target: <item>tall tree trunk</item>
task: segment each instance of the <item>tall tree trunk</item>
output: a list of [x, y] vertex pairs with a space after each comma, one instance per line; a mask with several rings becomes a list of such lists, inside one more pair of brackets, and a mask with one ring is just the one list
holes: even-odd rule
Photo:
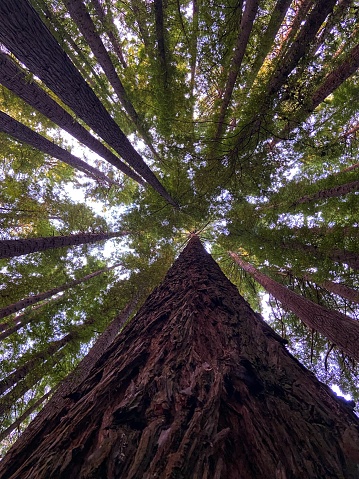
[[[0, 309], [0, 319], [1, 319], [20, 310], [38, 302], [48, 298], [65, 290], [87, 281], [107, 271], [109, 271], [121, 265], [118, 263], [112, 266], [104, 268], [89, 274], [77, 280], [71, 281], [64, 284], [60, 286], [38, 294], [30, 296], [24, 299], [10, 305], [4, 308]], [[0, 325], [0, 331], [1, 329], [1, 323]]]
[[330, 292], [340, 296], [352, 302], [358, 303], [359, 305], [359, 292], [341, 283], [334, 282], [329, 280], [326, 280], [319, 283], [320, 285]]
[[325, 199], [330, 198], [343, 196], [352, 192], [359, 191], [359, 180], [354, 181], [323, 190], [317, 192], [309, 195], [306, 195], [292, 202], [290, 206], [293, 207], [298, 206], [296, 205], [307, 203], [312, 201]]
[[18, 315], [10, 322], [0, 323], [0, 331], [2, 331], [0, 334], [0, 341], [8, 337], [29, 323], [37, 322], [39, 319], [41, 322], [41, 316], [37, 315], [34, 316], [32, 313], [37, 310], [42, 308], [42, 307], [51, 303], [52, 305], [62, 300], [62, 297], [58, 297], [58, 298], [50, 300], [44, 303], [34, 306], [29, 312]]
[[114, 24], [112, 16], [111, 11], [107, 11], [107, 15], [105, 12], [99, 0], [90, 0], [102, 24], [105, 26], [107, 35], [118, 58], [123, 68], [127, 68], [127, 64], [123, 54], [121, 43], [117, 35], [116, 27]]
[[52, 392], [53, 391], [49, 391], [49, 392], [45, 394], [41, 397], [30, 407], [20, 416], [8, 427], [2, 431], [0, 433], [0, 442], [8, 436], [17, 428], [44, 402], [48, 399]]
[[266, 88], [266, 93], [271, 96], [275, 95], [279, 90], [287, 79], [288, 76], [298, 63], [302, 57], [306, 54], [308, 47], [314, 39], [319, 29], [326, 18], [332, 11], [337, 0], [319, 0], [314, 4], [313, 8], [305, 20], [303, 25], [292, 44], [283, 56], [276, 70], [273, 74]]
[[76, 395], [76, 390], [79, 385], [89, 374], [96, 363], [113, 342], [126, 322], [134, 311], [137, 303], [137, 299], [136, 297], [131, 301], [129, 302], [123, 310], [112, 321], [105, 330], [98, 338], [94, 345], [86, 356], [81, 360], [76, 369], [65, 378], [56, 390], [52, 398], [51, 407], [46, 410], [41, 411], [41, 415], [45, 417], [49, 412], [52, 417], [56, 409], [57, 410], [61, 409], [64, 399], [72, 394]]
[[[253, 311], [203, 248], [197, 236], [193, 235], [187, 247], [170, 270], [162, 284], [153, 292], [135, 317], [102, 356], [76, 389], [76, 393], [64, 398], [60, 410], [34, 421], [0, 463], [0, 471], [7, 479], [76, 478], [180, 478], [253, 479], [264, 478], [357, 479], [359, 459], [359, 420], [346, 405], [339, 401], [328, 387], [322, 384], [287, 352], [277, 334]], [[51, 413], [51, 399], [45, 406]]]
[[293, 0], [277, 0], [267, 27], [260, 39], [260, 44], [257, 50], [257, 55], [254, 61], [244, 88], [249, 92], [253, 84], [262, 65], [272, 46], [279, 29], [283, 21], [289, 7]]
[[230, 254], [234, 261], [248, 273], [282, 304], [285, 309], [289, 309], [302, 320], [304, 324], [322, 334], [346, 353], [350, 357], [359, 361], [359, 322], [339, 312], [327, 309], [297, 294], [259, 271], [254, 267], [242, 259], [235, 253], [231, 252]]
[[121, 156], [169, 203], [174, 206], [178, 206], [142, 158], [129, 141], [117, 124], [111, 117], [100, 101], [46, 27], [42, 22], [37, 13], [27, 0], [19, 0], [15, 2], [11, 0], [1, 0], [0, 5], [0, 18], [1, 22], [0, 41], [22, 62], [38, 77], [66, 104]]
[[258, 10], [259, 4], [259, 0], [247, 0], [245, 4], [245, 8], [241, 22], [240, 29], [233, 55], [226, 84], [222, 102], [220, 108], [216, 135], [215, 138], [215, 142], [218, 142], [221, 138], [224, 128], [223, 126], [227, 110], [230, 104], [233, 91], [241, 66], [242, 62], [256, 15]]
[[347, 79], [354, 74], [359, 67], [359, 44], [356, 44], [351, 50], [348, 54], [343, 62], [339, 65], [331, 72], [327, 75], [323, 82], [313, 95], [312, 98], [312, 102], [310, 106], [310, 111], [312, 111], [329, 95], [336, 89]]
[[136, 174], [133, 170], [118, 158], [98, 140], [94, 137], [65, 110], [34, 82], [29, 82], [24, 72], [5, 54], [0, 51], [0, 83], [13, 92], [48, 118], [70, 134], [79, 141], [124, 173], [139, 183], [144, 184], [142, 178]]
[[294, 248], [311, 254], [318, 259], [324, 258], [328, 258], [337, 263], [342, 264], [346, 264], [354, 270], [359, 270], [359, 257], [357, 253], [352, 251], [335, 248], [328, 251], [322, 251], [318, 246], [305, 244], [292, 240], [294, 241], [283, 242], [282, 246], [288, 249], [290, 248]]
[[112, 180], [99, 170], [93, 167], [52, 142], [11, 117], [0, 110], [0, 131], [2, 131], [9, 135], [18, 141], [26, 143], [35, 148], [65, 163], [95, 179], [104, 181], [110, 185], [117, 185], [117, 183]]
[[65, 0], [65, 3], [72, 18], [79, 28], [81, 33], [90, 47], [95, 57], [101, 66], [125, 110], [145, 142], [155, 156], [159, 157], [154, 147], [149, 133], [144, 127], [143, 121], [140, 118], [131, 102], [119, 77], [118, 76], [110, 57], [99, 35], [96, 30], [95, 26], [82, 0]]
[[[51, 342], [43, 349], [32, 354], [28, 360], [14, 371], [7, 375], [4, 379], [0, 380], [0, 394], [3, 394], [8, 389], [16, 384], [30, 373], [35, 368], [40, 364], [45, 363], [49, 357], [53, 355], [66, 345], [75, 340], [77, 340], [81, 337], [81, 333], [91, 325], [95, 323], [97, 320], [92, 317], [87, 319], [81, 324], [73, 327], [72, 331], [64, 336], [60, 339]], [[1, 406], [0, 411], [1, 413]]]
[[115, 232], [111, 233], [98, 233], [100, 234], [85, 233], [63, 236], [42, 237], [34, 238], [10, 240], [0, 240], [0, 259], [6, 258], [10, 258], [34, 252], [44, 251], [50, 249], [75, 245], [87, 244], [109, 239], [115, 237], [123, 236], [129, 233], [126, 232]]

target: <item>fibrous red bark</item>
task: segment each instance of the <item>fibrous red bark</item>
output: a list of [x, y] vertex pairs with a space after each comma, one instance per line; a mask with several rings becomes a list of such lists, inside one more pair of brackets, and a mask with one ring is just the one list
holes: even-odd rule
[[337, 478], [353, 479], [357, 477], [359, 461], [359, 419], [332, 392], [294, 359], [286, 350], [280, 337], [253, 311], [203, 248], [198, 238], [193, 236], [163, 282], [152, 294], [125, 330], [104, 353], [74, 392], [64, 399], [61, 409], [51, 414], [51, 400], [46, 406], [49, 412], [44, 420], [35, 421], [0, 464], [0, 471], [7, 479], [72, 478], [124, 478], [128, 479], [173, 478], [257, 479], [262, 478]]

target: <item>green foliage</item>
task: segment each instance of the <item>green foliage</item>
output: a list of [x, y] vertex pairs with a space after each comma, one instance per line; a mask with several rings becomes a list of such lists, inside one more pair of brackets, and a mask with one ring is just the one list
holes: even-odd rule
[[[313, 96], [329, 74], [346, 60], [351, 49], [358, 43], [357, 9], [338, 2], [288, 73], [282, 76], [287, 56], [306, 24], [301, 2], [292, 1], [279, 28], [263, 37], [276, 15], [276, 0], [259, 1], [259, 8], [225, 117], [223, 135], [215, 141], [218, 117], [229, 76], [245, 2], [231, 0], [140, 2], [101, 1], [105, 16], [103, 23], [92, 2], [84, 2], [139, 119], [138, 126], [126, 113], [80, 31], [61, 1], [31, 0], [33, 7], [94, 92], [180, 208], [172, 207], [148, 185], [141, 186], [79, 144], [4, 87], [0, 89], [1, 108], [11, 116], [100, 169], [118, 184], [111, 187], [84, 177], [66, 165], [0, 134], [0, 221], [1, 239], [75, 234], [81, 232], [121, 231], [127, 234], [104, 244], [51, 250], [0, 262], [0, 308], [111, 264], [121, 262], [121, 267], [77, 286], [40, 306], [19, 312], [30, 321], [1, 343], [2, 378], [26, 362], [31, 356], [92, 318], [94, 322], [64, 348], [56, 361], [46, 360], [28, 376], [29, 387], [14, 400], [4, 420], [4, 429], [69, 372], [118, 312], [135, 296], [141, 304], [151, 290], [159, 284], [191, 232], [198, 232], [215, 258], [253, 308], [268, 316], [261, 287], [231, 262], [227, 251], [237, 251], [261, 270], [313, 300], [356, 317], [357, 307], [312, 285], [329, 279], [358, 288], [357, 271], [332, 258], [337, 249], [358, 255], [358, 191], [337, 197], [320, 198], [317, 193], [359, 180], [357, 164], [359, 149], [358, 72], [349, 77], [313, 110]], [[288, 338], [292, 352], [321, 378], [358, 398], [358, 370], [337, 350], [329, 352], [326, 340], [306, 329], [297, 319], [274, 304], [269, 319], [278, 332]], [[36, 82], [69, 112], [69, 108], [22, 64], [29, 82]], [[122, 61], [109, 35], [113, 32], [122, 51]], [[74, 116], [74, 121], [89, 129], [82, 119]], [[315, 278], [307, 285], [305, 278], [308, 274]], [[3, 321], [13, 324], [14, 314]], [[299, 202], [303, 197], [313, 197], [309, 201]]]

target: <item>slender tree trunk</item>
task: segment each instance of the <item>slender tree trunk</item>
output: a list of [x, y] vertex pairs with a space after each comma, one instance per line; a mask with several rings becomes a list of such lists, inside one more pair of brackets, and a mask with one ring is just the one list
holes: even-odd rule
[[157, 157], [158, 155], [152, 143], [149, 133], [145, 129], [143, 123], [131, 102], [119, 77], [118, 76], [110, 57], [100, 37], [97, 32], [94, 24], [82, 0], [65, 0], [65, 3], [71, 16], [79, 28], [82, 34], [105, 73], [107, 78], [112, 86], [120, 101], [133, 123], [151, 151]]
[[306, 195], [292, 202], [291, 207], [295, 207], [295, 206], [317, 200], [343, 196], [352, 192], [359, 191], [359, 180], [355, 181], [329, 188], [310, 195]]
[[240, 71], [241, 65], [252, 29], [255, 17], [257, 13], [259, 5], [259, 0], [246, 0], [245, 8], [240, 26], [240, 30], [235, 47], [231, 64], [220, 109], [217, 130], [215, 140], [217, 143], [220, 139], [224, 130], [223, 125], [228, 107], [231, 99], [236, 80]]
[[94, 137], [65, 110], [34, 82], [29, 82], [24, 73], [6, 54], [0, 52], [0, 83], [5, 86], [33, 107], [70, 134], [79, 141], [124, 173], [139, 183], [144, 185], [144, 181], [129, 167], [118, 158], [98, 140]]
[[332, 11], [337, 0], [318, 0], [311, 11], [308, 15], [303, 25], [292, 44], [283, 56], [276, 70], [273, 74], [266, 88], [266, 95], [272, 96], [276, 94], [287, 79], [288, 76], [298, 63], [300, 59], [304, 56], [310, 44], [314, 39], [319, 29], [326, 18]]
[[323, 100], [343, 83], [347, 79], [354, 74], [359, 67], [359, 44], [355, 45], [348, 54], [345, 60], [339, 65], [331, 72], [327, 75], [322, 84], [315, 92], [312, 97], [312, 103], [310, 106], [310, 111], [313, 111]]
[[123, 54], [121, 43], [116, 35], [116, 28], [113, 22], [113, 17], [109, 18], [109, 14], [112, 12], [107, 12], [107, 16], [99, 0], [90, 0], [102, 24], [106, 26], [106, 31], [107, 35], [120, 62], [123, 68], [127, 68], [127, 64]]
[[[34, 295], [28, 297], [24, 299], [10, 305], [4, 308], [0, 309], [0, 319], [1, 319], [22, 309], [43, 300], [55, 295], [65, 290], [87, 281], [107, 271], [109, 271], [121, 265], [118, 263], [112, 266], [104, 268], [89, 274], [77, 280], [71, 281], [64, 284], [56, 288]], [[1, 324], [0, 329], [1, 331]]]
[[272, 46], [279, 29], [283, 21], [289, 7], [293, 0], [278, 0], [275, 6], [268, 25], [260, 40], [260, 45], [257, 50], [257, 54], [250, 72], [250, 76], [245, 85], [245, 90], [249, 92], [253, 84], [262, 65]]
[[339, 312], [327, 309], [311, 301], [306, 299], [265, 275], [259, 271], [250, 264], [241, 259], [237, 254], [231, 252], [230, 254], [234, 261], [248, 273], [282, 304], [285, 309], [289, 309], [301, 319], [306, 325], [322, 334], [346, 353], [350, 357], [359, 361], [359, 322]]
[[53, 415], [56, 409], [61, 409], [64, 400], [72, 394], [76, 395], [76, 390], [79, 385], [89, 374], [96, 363], [113, 342], [126, 322], [134, 311], [138, 300], [135, 298], [128, 303], [121, 313], [117, 315], [105, 330], [98, 338], [94, 345], [86, 356], [81, 361], [73, 372], [68, 375], [62, 382], [56, 390], [53, 396], [50, 408], [41, 412], [42, 416], [47, 417], [47, 414]]
[[43, 403], [51, 396], [52, 392], [53, 391], [49, 391], [49, 392], [45, 394], [40, 398], [20, 416], [8, 427], [2, 431], [0, 433], [0, 442], [8, 436], [17, 428]]
[[340, 296], [352, 302], [358, 303], [359, 305], [359, 291], [353, 289], [343, 284], [334, 282], [332, 281], [326, 280], [322, 282], [321, 281], [320, 285], [330, 292]]
[[165, 31], [163, 5], [163, 0], [154, 0], [155, 24], [157, 51], [159, 62], [161, 69], [161, 77], [163, 81], [165, 91], [168, 87], [169, 81], [169, 76], [167, 56], [166, 51], [167, 51], [165, 37]]
[[66, 104], [121, 156], [169, 203], [174, 206], [178, 206], [139, 154], [107, 111], [60, 46], [42, 22], [37, 13], [27, 0], [1, 0], [0, 5], [0, 18], [2, 27], [0, 31], [0, 39], [6, 47], [38, 77]]
[[306, 252], [310, 253], [318, 259], [325, 258], [330, 258], [334, 262], [342, 264], [346, 264], [354, 270], [359, 270], [359, 257], [356, 252], [335, 248], [328, 251], [321, 251], [317, 246], [304, 244], [297, 241], [290, 241], [282, 244], [285, 248], [294, 248]]
[[112, 180], [96, 168], [93, 167], [47, 139], [6, 114], [0, 111], [0, 131], [2, 131], [14, 138], [15, 140], [26, 143], [35, 148], [59, 160], [64, 162], [74, 168], [97, 180], [101, 180], [110, 185], [117, 185], [117, 183]]
[[16, 384], [28, 375], [35, 368], [40, 364], [44, 363], [53, 355], [66, 345], [75, 340], [77, 340], [81, 337], [81, 333], [96, 321], [94, 318], [89, 318], [80, 325], [74, 327], [72, 331], [60, 339], [58, 340], [52, 341], [43, 349], [34, 353], [25, 363], [0, 381], [0, 394], [2, 394], [8, 389]]
[[0, 240], [0, 259], [5, 258], [10, 258], [34, 252], [44, 251], [48, 249], [93, 243], [115, 237], [123, 236], [129, 233], [125, 232], [115, 232], [113, 233], [100, 233], [98, 234], [84, 233], [65, 236], [60, 236], [44, 237], [24, 239], [10, 240]]
[[[71, 395], [63, 400], [60, 410], [55, 411], [53, 417], [38, 416], [0, 463], [0, 473], [6, 474], [6, 479], [95, 478], [115, 479], [172, 478], [258, 479], [262, 478], [357, 479], [359, 458], [359, 420], [347, 406], [337, 399], [332, 391], [321, 383], [286, 351], [281, 339], [249, 306], [239, 295], [237, 290], [225, 277], [194, 235], [162, 283], [151, 295], [132, 321], [105, 352]], [[51, 399], [45, 407], [51, 411]]]
[[1, 421], [10, 413], [12, 408], [16, 401], [24, 397], [24, 395], [40, 381], [44, 378], [45, 375], [61, 361], [66, 355], [66, 348], [63, 348], [48, 358], [47, 362], [30, 372], [32, 373], [19, 382], [7, 393], [0, 398], [0, 427], [2, 423]]
[[16, 316], [11, 322], [5, 322], [0, 324], [0, 331], [2, 331], [0, 334], [0, 341], [8, 337], [29, 323], [37, 322], [39, 320], [39, 316], [33, 316], [32, 312], [41, 309], [44, 305], [48, 305], [50, 303], [54, 304], [60, 301], [63, 297], [59, 297], [48, 301], [39, 305], [34, 306], [29, 312]]

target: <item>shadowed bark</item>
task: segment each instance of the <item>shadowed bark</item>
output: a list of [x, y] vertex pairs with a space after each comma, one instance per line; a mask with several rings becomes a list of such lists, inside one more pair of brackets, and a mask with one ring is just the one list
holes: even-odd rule
[[339, 401], [328, 387], [322, 384], [287, 352], [281, 339], [248, 305], [203, 248], [197, 236], [193, 235], [187, 247], [170, 270], [162, 284], [152, 293], [136, 316], [84, 377], [75, 392], [64, 398], [60, 410], [51, 411], [51, 400], [46, 404], [47, 416], [38, 417], [8, 453], [0, 464], [0, 473], [5, 473], [7, 479], [88, 478], [125, 479], [174, 478], [256, 479], [261, 478], [356, 479], [359, 460], [359, 421], [346, 405]]
[[[124, 68], [127, 68], [127, 64], [123, 54], [122, 46], [116, 34], [116, 26], [114, 25], [112, 16], [110, 11], [108, 11], [106, 15], [104, 10], [99, 0], [90, 0], [100, 20], [105, 27], [106, 33], [119, 60], [121, 64]], [[109, 13], [111, 16], [109, 19]]]
[[352, 192], [359, 191], [359, 180], [348, 183], [340, 185], [317, 192], [310, 195], [306, 195], [294, 201], [290, 206], [292, 207], [317, 200], [343, 196]]
[[106, 110], [100, 101], [46, 27], [41, 21], [38, 15], [27, 0], [19, 0], [15, 2], [8, 0], [3, 0], [0, 4], [0, 18], [2, 26], [0, 33], [0, 39], [6, 47], [38, 77], [66, 104], [121, 156], [171, 205], [177, 207], [177, 203], [173, 200], [155, 175], [132, 145], [119, 127]]
[[322, 334], [341, 349], [352, 358], [359, 361], [359, 322], [339, 312], [325, 308], [297, 294], [259, 271], [250, 264], [246, 262], [235, 253], [231, 252], [230, 255], [236, 263], [248, 273], [271, 294], [282, 303], [283, 307], [291, 311], [302, 320], [304, 324]]
[[5, 54], [0, 51], [0, 83], [24, 100], [45, 116], [55, 123], [93, 151], [124, 173], [139, 183], [144, 184], [142, 178], [136, 174], [133, 170], [118, 158], [98, 140], [93, 136], [43, 90], [34, 82], [28, 81], [24, 72]]
[[63, 236], [42, 237], [25, 239], [9, 240], [0, 240], [0, 258], [10, 258], [34, 252], [44, 251], [48, 249], [77, 245], [93, 243], [100, 241], [129, 234], [126, 232], [114, 232], [112, 233], [97, 233], [99, 234], [86, 233]]
[[86, 40], [97, 60], [101, 66], [125, 110], [136, 127], [138, 131], [154, 155], [158, 156], [149, 134], [145, 129], [143, 123], [131, 102], [119, 77], [118, 76], [111, 59], [99, 35], [96, 30], [95, 26], [82, 0], [65, 0], [65, 3], [71, 16], [79, 28], [82, 34]]
[[18, 141], [26, 143], [44, 153], [64, 162], [74, 168], [97, 180], [101, 180], [110, 185], [117, 185], [117, 183], [112, 180], [99, 170], [93, 167], [52, 142], [1, 111], [0, 112], [0, 130], [11, 136], [13, 138]]

